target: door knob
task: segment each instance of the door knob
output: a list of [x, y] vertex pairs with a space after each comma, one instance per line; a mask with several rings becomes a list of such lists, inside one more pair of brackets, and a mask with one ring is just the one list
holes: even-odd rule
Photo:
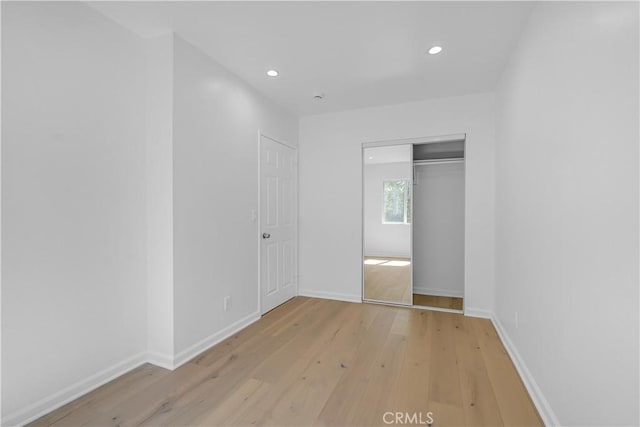
[[265, 233], [262, 234], [262, 238], [265, 239], [266, 239], [270, 238], [270, 234], [265, 232]]

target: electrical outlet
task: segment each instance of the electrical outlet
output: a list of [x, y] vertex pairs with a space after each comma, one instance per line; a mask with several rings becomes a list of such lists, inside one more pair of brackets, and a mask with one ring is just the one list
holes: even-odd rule
[[515, 324], [515, 328], [518, 329], [519, 325], [519, 316], [517, 310], [514, 315]]
[[224, 305], [224, 311], [228, 311], [230, 309], [231, 303], [231, 298], [230, 296], [226, 296], [223, 301]]

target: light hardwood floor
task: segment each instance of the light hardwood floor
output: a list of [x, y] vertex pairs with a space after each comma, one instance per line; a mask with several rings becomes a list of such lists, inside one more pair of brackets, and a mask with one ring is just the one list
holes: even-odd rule
[[144, 365], [36, 421], [33, 425], [77, 426], [84, 425], [126, 426], [133, 425], [205, 426], [228, 425], [384, 425], [383, 415], [386, 411], [421, 413], [424, 421], [429, 411], [433, 413], [434, 426], [459, 425], [542, 425], [540, 419], [520, 379], [489, 320], [466, 317], [456, 314], [370, 304], [362, 304], [298, 297], [266, 314], [262, 319], [224, 341], [172, 372], [150, 365]]

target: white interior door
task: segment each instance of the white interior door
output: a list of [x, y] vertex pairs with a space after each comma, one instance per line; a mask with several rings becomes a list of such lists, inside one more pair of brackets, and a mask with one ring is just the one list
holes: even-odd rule
[[296, 150], [264, 136], [260, 136], [260, 215], [261, 237], [260, 260], [260, 274], [261, 312], [264, 313], [297, 295], [297, 189]]

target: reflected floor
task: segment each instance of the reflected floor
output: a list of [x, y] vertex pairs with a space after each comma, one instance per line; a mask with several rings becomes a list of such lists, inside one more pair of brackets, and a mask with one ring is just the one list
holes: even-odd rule
[[429, 295], [413, 294], [413, 305], [419, 306], [432, 307], [443, 308], [448, 309], [463, 310], [463, 299], [458, 297], [435, 296]]
[[385, 257], [367, 256], [364, 261], [364, 276], [365, 280], [364, 291], [364, 299], [369, 300], [381, 301], [411, 305], [413, 297], [411, 283], [411, 262], [410, 258], [393, 257]]
[[367, 256], [364, 260], [364, 274], [365, 278], [364, 295], [365, 300], [379, 301], [418, 306], [459, 310], [463, 310], [463, 298], [415, 294], [411, 291], [411, 258], [395, 257]]

